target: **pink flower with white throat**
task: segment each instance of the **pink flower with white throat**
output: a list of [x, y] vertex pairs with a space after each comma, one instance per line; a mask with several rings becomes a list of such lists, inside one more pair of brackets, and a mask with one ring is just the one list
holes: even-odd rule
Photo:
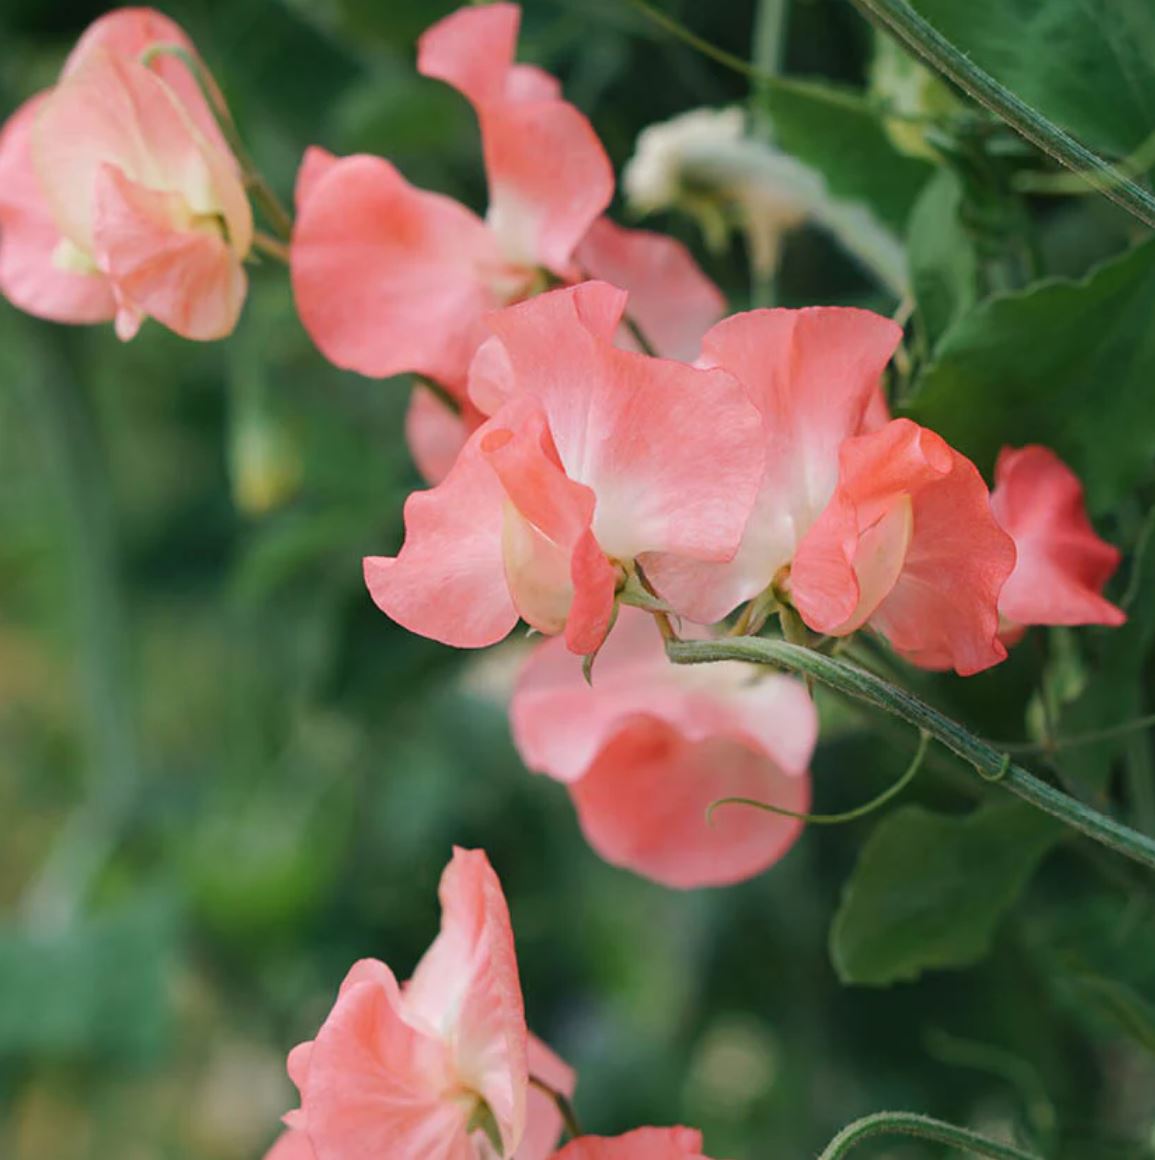
[[739, 662], [679, 667], [668, 662], [657, 627], [647, 612], [623, 607], [614, 631], [597, 659], [591, 686], [583, 678], [580, 662], [557, 640], [539, 644], [524, 667], [510, 707], [514, 740], [526, 766], [568, 785], [585, 837], [604, 859], [673, 888], [727, 885], [762, 872], [785, 854], [801, 832], [801, 821], [735, 804], [721, 807], [707, 820], [710, 804], [730, 796], [768, 802], [797, 813], [807, 811], [810, 801], [809, 763], [817, 738], [817, 711], [801, 682]]
[[763, 469], [758, 417], [739, 384], [722, 370], [704, 370], [619, 349], [613, 342], [626, 304], [626, 294], [602, 283], [586, 283], [552, 292], [490, 316], [496, 342], [479, 351], [479, 367], [500, 372], [484, 385], [494, 415], [471, 435], [447, 477], [436, 488], [411, 495], [405, 506], [406, 540], [397, 557], [365, 559], [365, 580], [378, 607], [410, 630], [457, 647], [482, 647], [504, 638], [520, 618], [545, 634], [564, 634], [570, 650], [584, 655], [598, 650], [613, 620], [616, 592], [629, 569], [671, 556], [723, 561], [734, 555]]
[[252, 241], [252, 216], [240, 173], [186, 62], [165, 49], [174, 48], [195, 59], [195, 50], [179, 26], [152, 10], [129, 8], [102, 17], [85, 33], [69, 58], [56, 86], [32, 98], [9, 120], [0, 136], [0, 290], [20, 308], [54, 321], [84, 323], [114, 320], [120, 338], [131, 338], [147, 316], [185, 337], [205, 341], [226, 336], [235, 326], [247, 285], [242, 264]]
[[387, 965], [374, 960], [361, 960], [348, 973], [333, 1009], [314, 1040], [296, 1047], [289, 1057], [289, 1073], [301, 1094], [301, 1108], [285, 1118], [292, 1131], [278, 1143], [290, 1160], [307, 1160], [307, 1152], [294, 1137], [304, 1137], [318, 1160], [450, 1160], [546, 1160], [560, 1136], [560, 1118], [552, 1098], [529, 1083], [531, 1075], [568, 1097], [575, 1083], [570, 1068], [527, 1032], [510, 919], [500, 884], [483, 852], [456, 849], [441, 881], [442, 929], [408, 982], [400, 986]]

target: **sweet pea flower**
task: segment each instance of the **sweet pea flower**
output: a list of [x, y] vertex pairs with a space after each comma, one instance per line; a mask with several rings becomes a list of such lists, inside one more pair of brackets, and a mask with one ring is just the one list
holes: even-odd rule
[[580, 661], [558, 639], [540, 643], [524, 666], [510, 706], [514, 741], [526, 765], [567, 785], [588, 841], [605, 860], [675, 889], [725, 885], [751, 878], [781, 858], [799, 836], [801, 821], [739, 806], [720, 808], [708, 823], [709, 805], [723, 797], [747, 797], [804, 813], [810, 802], [809, 764], [819, 729], [814, 705], [800, 681], [737, 662], [679, 667], [668, 662], [653, 617], [639, 609], [622, 608], [614, 630], [598, 658], [591, 687], [583, 678]]
[[313, 1041], [300, 1045], [289, 1056], [289, 1074], [300, 1091], [301, 1107], [285, 1118], [291, 1132], [274, 1146], [285, 1151], [284, 1160], [310, 1160], [299, 1138], [304, 1137], [318, 1160], [487, 1160], [546, 1160], [560, 1134], [560, 1118], [551, 1098], [529, 1085], [531, 1075], [567, 1095], [573, 1090], [573, 1072], [527, 1031], [508, 909], [499, 882], [483, 852], [456, 849], [441, 881], [442, 926], [409, 982], [400, 986], [386, 964], [370, 959], [355, 964], [344, 981], [333, 1009]]
[[841, 308], [755, 311], [732, 317], [713, 327], [703, 339], [703, 362], [729, 371], [743, 383], [761, 414], [767, 459], [759, 494], [740, 549], [732, 560], [721, 565], [663, 558], [646, 570], [662, 597], [700, 623], [716, 622], [743, 602], [769, 590], [793, 604], [809, 628], [828, 635], [846, 635], [866, 625], [885, 634], [894, 648], [918, 664], [972, 674], [1006, 657], [998, 636], [997, 594], [1014, 565], [1014, 545], [993, 519], [986, 487], [974, 466], [932, 433], [904, 419], [890, 421], [879, 388], [880, 376], [902, 334], [897, 324], [867, 311]]
[[1019, 448], [1003, 447], [997, 462], [991, 504], [998, 523], [1013, 538], [1018, 553], [1015, 568], [1000, 594], [998, 607], [1003, 624], [1002, 638], [1007, 645], [1017, 641], [1029, 625], [1072, 625], [1097, 624], [1118, 627], [1127, 621], [1124, 612], [1102, 596], [1103, 588], [1116, 571], [1122, 554], [1097, 536], [1086, 513], [1082, 486], [1074, 472], [1046, 447], [1035, 445]]
[[701, 369], [620, 349], [614, 343], [627, 295], [606, 284], [593, 282], [543, 295], [490, 316], [495, 341], [479, 350], [470, 392], [495, 413], [471, 435], [446, 478], [433, 489], [412, 494], [405, 505], [406, 540], [396, 558], [366, 558], [366, 583], [378, 607], [410, 630], [457, 647], [482, 647], [502, 639], [521, 618], [546, 635], [564, 633], [569, 649], [585, 655], [598, 649], [612, 622], [616, 591], [637, 563], [647, 569], [668, 556], [718, 562], [730, 559], [738, 545], [764, 468], [758, 417], [737, 380], [720, 369]]
[[7, 122], [0, 137], [0, 289], [18, 308], [59, 322], [90, 323], [114, 320], [121, 339], [131, 338], [149, 316], [186, 338], [210, 341], [232, 331], [245, 296], [246, 278], [242, 264], [252, 241], [252, 216], [239, 170], [185, 61], [158, 49], [172, 46], [195, 58], [195, 50], [181, 28], [150, 9], [128, 7], [95, 21], [77, 44], [54, 87], [31, 98]]
[[295, 1131], [290, 1129], [282, 1133], [273, 1146], [265, 1155], [264, 1160], [316, 1160], [316, 1155], [306, 1133], [302, 1131]]
[[[479, 121], [489, 185], [489, 209], [484, 220], [447, 197], [415, 188], [386, 160], [366, 155], [337, 158], [315, 147], [306, 154], [296, 188], [298, 215], [291, 252], [293, 286], [302, 321], [324, 355], [339, 366], [376, 378], [409, 372], [435, 382], [463, 407], [467, 372], [475, 350], [488, 334], [484, 315], [555, 285], [595, 277], [630, 291], [635, 323], [653, 350], [672, 358], [694, 358], [702, 333], [724, 313], [724, 298], [678, 241], [649, 231], [623, 229], [600, 215], [614, 193], [611, 164], [587, 119], [561, 97], [557, 81], [536, 67], [513, 62], [521, 13], [517, 4], [497, 3], [462, 9], [429, 28], [419, 41], [418, 70], [457, 88], [473, 105]], [[463, 415], [418, 385], [407, 421], [407, 434], [418, 465], [431, 483], [439, 482], [480, 418], [465, 406]]]
[[703, 1140], [700, 1132], [683, 1127], [663, 1128], [648, 1127], [635, 1130], [614, 1138], [584, 1136], [572, 1141], [555, 1154], [554, 1160], [710, 1160], [702, 1154]]

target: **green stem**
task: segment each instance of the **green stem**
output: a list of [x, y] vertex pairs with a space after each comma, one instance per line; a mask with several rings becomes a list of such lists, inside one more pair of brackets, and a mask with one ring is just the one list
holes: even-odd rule
[[1151, 869], [1155, 869], [1155, 839], [1139, 833], [1058, 790], [1012, 762], [1009, 757], [913, 695], [863, 669], [786, 641], [761, 638], [731, 638], [704, 642], [675, 641], [667, 644], [667, 652], [673, 662], [689, 664], [734, 660], [770, 665], [814, 679], [848, 696], [886, 711], [929, 733], [988, 780], [995, 781], [1024, 800], [1098, 842]]
[[1014, 1146], [995, 1141], [964, 1128], [920, 1114], [905, 1112], [879, 1112], [860, 1119], [847, 1126], [835, 1137], [821, 1154], [818, 1160], [839, 1160], [861, 1141], [880, 1135], [900, 1135], [911, 1136], [944, 1144], [993, 1160], [1041, 1160], [1036, 1155]]
[[95, 433], [98, 426], [81, 388], [75, 360], [56, 354], [62, 349], [70, 353], [76, 336], [57, 336], [42, 344], [41, 372], [20, 377], [42, 434], [46, 462], [55, 475], [66, 512], [77, 614], [78, 646], [88, 708], [89, 797], [64, 823], [47, 858], [24, 894], [21, 907], [27, 919], [40, 926], [63, 928], [69, 924], [115, 846], [141, 777], [128, 658], [128, 613], [120, 577], [114, 508], [105, 464]]
[[1080, 144], [1057, 126], [1000, 84], [958, 50], [904, 0], [850, 0], [868, 19], [891, 34], [920, 59], [953, 82], [975, 100], [1059, 163], [1079, 174], [1091, 186], [1126, 210], [1150, 228], [1155, 228], [1155, 198], [1100, 157]]

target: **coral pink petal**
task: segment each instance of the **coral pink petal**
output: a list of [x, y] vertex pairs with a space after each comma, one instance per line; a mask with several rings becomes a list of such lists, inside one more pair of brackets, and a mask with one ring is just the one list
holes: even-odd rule
[[[908, 536], [890, 543], [905, 543], [905, 557], [892, 588], [869, 614], [869, 624], [886, 635], [894, 648], [915, 663], [930, 668], [952, 668], [966, 676], [1000, 662], [1007, 654], [998, 639], [998, 595], [1015, 564], [1013, 540], [999, 528], [991, 511], [988, 491], [975, 467], [932, 432], [902, 418], [873, 433], [848, 440], [842, 450], [842, 475], [836, 495], [799, 550], [791, 575], [791, 594], [805, 621], [819, 631], [843, 631], [842, 613], [857, 609], [861, 576], [857, 559], [865, 534], [899, 503], [909, 502], [912, 524]], [[841, 604], [831, 598], [839, 574], [843, 582]]]
[[493, 416], [517, 391], [516, 378], [505, 347], [497, 337], [491, 335], [478, 348], [470, 365], [467, 386], [468, 399], [482, 415]]
[[[513, 1160], [550, 1160], [563, 1129], [563, 1122], [555, 1100], [538, 1086], [532, 1084], [528, 1090], [525, 1134]], [[573, 1069], [536, 1036], [530, 1033], [528, 1041], [528, 1055], [529, 1075], [567, 1098], [572, 1098], [576, 1085], [576, 1075]]]
[[520, 7], [511, 3], [495, 3], [482, 6], [463, 7], [430, 27], [419, 39], [417, 69], [423, 75], [441, 80], [453, 86], [476, 106], [506, 98], [508, 77], [514, 61], [520, 22]]
[[378, 378], [411, 371], [433, 379], [453, 389], [462, 389], [471, 358], [486, 334], [482, 321], [485, 312], [501, 303], [490, 287], [501, 265], [492, 237], [480, 220], [453, 200], [413, 188], [386, 160], [356, 155], [334, 162], [318, 180], [303, 179], [306, 191], [295, 227], [291, 253], [293, 287], [302, 321], [321, 351], [338, 366]]
[[207, 341], [224, 337], [233, 331], [243, 304], [247, 282], [243, 266], [215, 228], [197, 228], [182, 224], [183, 204], [178, 195], [158, 193], [130, 181], [119, 169], [104, 165], [96, 178], [94, 189], [93, 243], [96, 260], [113, 282], [117, 298], [135, 312], [151, 316], [184, 338]]
[[294, 203], [299, 213], [303, 208], [305, 203], [316, 186], [341, 159], [324, 149], [316, 146], [310, 146], [305, 152], [298, 170], [294, 190]]
[[1018, 625], [1046, 624], [1053, 625], [1101, 624], [1118, 627], [1127, 620], [1123, 611], [1102, 597], [1102, 589], [1119, 566], [1120, 552], [1097, 536], [1086, 512], [1082, 487], [1076, 475], [1049, 449], [1036, 445], [1017, 449], [1003, 448], [996, 467], [996, 486], [990, 500], [997, 521], [1014, 539], [1017, 552], [1016, 566], [999, 596], [999, 610], [1005, 620]]
[[657, 718], [679, 729], [689, 741], [724, 736], [760, 750], [786, 772], [797, 776], [806, 772], [817, 737], [817, 714], [802, 684], [739, 664], [721, 664], [685, 669], [669, 664], [658, 630], [647, 612], [624, 606], [594, 666], [592, 685], [585, 683], [580, 663], [557, 640], [539, 643], [523, 667], [509, 708], [516, 747], [529, 768], [569, 784], [581, 778], [610, 739], [638, 715]]
[[380, 609], [407, 629], [455, 647], [483, 647], [504, 638], [519, 619], [506, 582], [503, 543], [505, 491], [479, 448], [489, 424], [468, 439], [448, 476], [433, 489], [411, 494], [404, 508], [406, 539], [396, 558], [369, 557], [364, 561], [365, 579], [371, 595]]
[[416, 382], [413, 389], [405, 421], [406, 440], [417, 468], [430, 485], [436, 485], [447, 476], [469, 436], [484, 419], [467, 403], [468, 415], [454, 410], [426, 386]]
[[614, 1138], [585, 1136], [571, 1142], [557, 1153], [555, 1160], [709, 1160], [701, 1152], [703, 1145], [701, 1133], [687, 1128], [642, 1128]]
[[586, 283], [573, 288], [551, 292], [491, 316], [490, 325], [505, 345], [520, 391], [539, 399], [567, 476], [591, 488], [597, 497], [593, 531], [607, 556], [625, 561], [646, 553], [675, 553], [724, 560], [736, 549], [763, 469], [759, 420], [738, 382], [723, 372], [702, 370], [617, 349], [604, 335], [603, 327], [620, 319], [626, 295], [603, 283]]
[[528, 1074], [528, 1037], [509, 912], [499, 881], [483, 851], [456, 849], [441, 881], [442, 924], [440, 933], [419, 964], [403, 995], [407, 1011], [452, 1045], [454, 1072], [460, 1084], [484, 1097], [509, 1152], [518, 1145], [525, 1127]]
[[711, 329], [703, 340], [703, 361], [724, 368], [743, 383], [761, 416], [766, 468], [741, 547], [730, 561], [715, 566], [677, 559], [657, 562], [649, 576], [665, 597], [694, 621], [713, 623], [769, 585], [825, 507], [837, 484], [841, 442], [879, 419], [879, 379], [901, 336], [901, 329], [890, 320], [861, 309], [818, 307], [799, 310], [759, 310], [728, 318]]
[[541, 101], [560, 100], [562, 96], [562, 87], [559, 81], [550, 74], [537, 66], [525, 64], [514, 64], [507, 74], [504, 95], [507, 100], [518, 102], [523, 101]]
[[[150, 8], [131, 7], [114, 10], [94, 21], [80, 38], [70, 54], [62, 71], [62, 78], [70, 77], [94, 52], [103, 50], [121, 58], [139, 61], [145, 53], [160, 46], [175, 46], [197, 59], [195, 47], [182, 28], [162, 13]], [[204, 137], [218, 149], [227, 152], [227, 146], [217, 121], [206, 101], [196, 78], [177, 54], [154, 51], [148, 67], [168, 85]]]
[[449, 1046], [406, 1021], [399, 989], [388, 970], [379, 964], [377, 976], [347, 983], [313, 1044], [303, 1107], [307, 1131], [318, 1160], [378, 1160], [383, 1154], [402, 1160], [473, 1160], [474, 1153], [466, 1130], [470, 1110], [467, 1101], [445, 1098], [455, 1084]]
[[266, 1154], [264, 1160], [316, 1160], [316, 1155], [307, 1135], [301, 1131], [288, 1130], [282, 1134]]
[[585, 775], [570, 788], [583, 830], [592, 847], [606, 860], [667, 886], [680, 889], [731, 884], [755, 876], [781, 858], [801, 832], [802, 822], [743, 806], [726, 806], [715, 812], [712, 826], [707, 820], [708, 807], [720, 798], [736, 796], [769, 802], [794, 811], [806, 811], [810, 798], [809, 778], [785, 773], [766, 756], [726, 737], [688, 742], [678, 729], [656, 718], [636, 717], [608, 742]]
[[594, 223], [577, 249], [576, 260], [591, 278], [603, 280], [629, 292], [628, 313], [657, 354], [690, 363], [698, 356], [704, 334], [725, 312], [725, 299], [718, 287], [704, 274], [684, 245], [676, 240], [650, 231], [624, 229], [603, 216]]
[[613, 624], [615, 597], [619, 576], [618, 570], [610, 563], [591, 531], [587, 529], [579, 540], [571, 557], [570, 575], [574, 595], [565, 630], [566, 643], [571, 652], [583, 656], [595, 653], [601, 648]]
[[62, 239], [33, 166], [31, 143], [33, 124], [46, 93], [31, 98], [12, 115], [0, 134], [0, 290], [15, 306], [39, 317], [66, 323], [92, 323], [112, 320], [117, 308], [106, 278], [98, 272], [80, 273], [61, 268], [55, 257]]
[[530, 266], [544, 266], [562, 278], [571, 275], [574, 250], [612, 199], [614, 184], [613, 168], [589, 121], [577, 109], [561, 100], [498, 103], [484, 107], [480, 117], [490, 196], [487, 220], [508, 260]]

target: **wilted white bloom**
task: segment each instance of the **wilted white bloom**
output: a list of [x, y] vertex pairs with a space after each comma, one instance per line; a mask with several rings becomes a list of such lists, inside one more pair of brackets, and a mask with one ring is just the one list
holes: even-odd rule
[[749, 134], [746, 116], [742, 108], [698, 109], [644, 129], [622, 176], [627, 202], [642, 215], [674, 208], [696, 218], [710, 246], [722, 247], [731, 228], [740, 228], [746, 235], [753, 265], [760, 275], [772, 274], [776, 266], [785, 233], [809, 221], [824, 227], [850, 252], [870, 267], [889, 288], [901, 295], [906, 289], [905, 256], [900, 242], [862, 205], [831, 199], [822, 175], [796, 158]]

